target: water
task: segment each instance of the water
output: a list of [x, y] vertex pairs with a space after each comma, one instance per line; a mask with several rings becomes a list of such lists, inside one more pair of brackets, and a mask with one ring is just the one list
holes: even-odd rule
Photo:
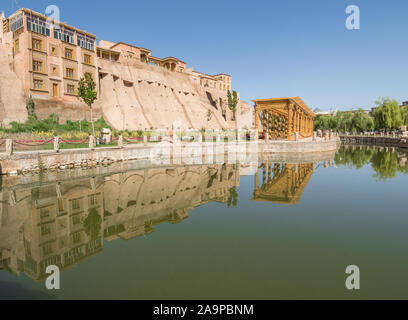
[[[186, 166], [162, 165], [148, 167], [143, 163], [137, 162], [95, 170], [80, 170], [36, 176], [2, 178], [0, 197], [0, 250], [1, 254], [0, 285], [0, 298], [77, 299], [312, 299], [408, 298], [408, 225], [407, 200], [408, 166], [406, 153], [370, 147], [341, 147], [337, 154], [286, 159], [278, 156], [263, 156], [260, 162], [232, 164], [190, 165]], [[45, 289], [45, 267], [52, 263], [61, 268], [61, 290]], [[360, 291], [349, 291], [345, 287], [347, 265], [359, 265], [361, 278]]]

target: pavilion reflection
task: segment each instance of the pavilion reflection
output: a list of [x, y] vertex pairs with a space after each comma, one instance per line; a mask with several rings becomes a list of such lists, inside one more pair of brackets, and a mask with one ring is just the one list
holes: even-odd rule
[[[252, 200], [257, 201], [262, 201], [273, 202], [283, 204], [296, 204], [300, 199], [303, 192], [314, 172], [314, 163], [303, 163], [299, 164], [281, 163], [272, 163], [267, 161], [257, 168], [254, 178], [255, 180], [255, 188]], [[262, 183], [259, 187], [259, 169], [262, 169]]]

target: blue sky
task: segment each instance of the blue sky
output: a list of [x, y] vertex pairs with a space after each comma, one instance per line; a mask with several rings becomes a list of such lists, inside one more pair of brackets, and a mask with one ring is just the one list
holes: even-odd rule
[[[252, 99], [287, 96], [299, 96], [312, 108], [328, 109], [332, 107], [343, 109], [362, 107], [371, 108], [379, 96], [390, 97], [401, 101], [408, 100], [408, 43], [407, 39], [408, 23], [408, 0], [254, 0], [250, 1], [210, 0], [203, 1], [195, 0], [118, 0], [112, 1], [74, 0], [17, 0], [20, 6], [44, 13], [47, 5], [59, 5], [62, 21], [95, 34], [100, 39], [125, 42], [151, 49], [154, 56], [176, 56], [198, 71], [211, 74], [222, 73], [232, 74], [232, 87], [241, 93], [241, 99], [248, 101]], [[345, 28], [346, 6], [359, 5], [361, 17], [361, 29], [349, 31]], [[1, 0], [0, 10], [5, 10], [7, 15], [17, 10], [15, 0]]]

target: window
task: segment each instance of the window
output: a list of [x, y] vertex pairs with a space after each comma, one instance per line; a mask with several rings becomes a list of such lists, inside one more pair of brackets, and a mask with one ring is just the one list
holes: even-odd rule
[[42, 236], [47, 235], [51, 233], [51, 224], [44, 224], [42, 225], [41, 226], [41, 234]]
[[57, 56], [57, 48], [53, 46], [51, 48], [51, 55]]
[[51, 67], [52, 73], [54, 75], [58, 75], [58, 67], [54, 65]]
[[11, 31], [13, 32], [17, 30], [22, 27], [23, 27], [23, 14], [21, 13], [10, 19], [10, 21]]
[[53, 252], [52, 249], [52, 245], [51, 243], [47, 243], [43, 245], [43, 255], [47, 255], [52, 253]]
[[[75, 199], [73, 200], [72, 201], [72, 209], [74, 210], [78, 210], [80, 207], [80, 199]], [[75, 87], [72, 85], [67, 85], [67, 92], [70, 93], [72, 92], [69, 92], [69, 88], [72, 87], [73, 90], [73, 92]]]
[[32, 16], [34, 17], [27, 17], [27, 30], [30, 31], [30, 30], [34, 32], [42, 34], [46, 36], [50, 36], [50, 30], [47, 26], [46, 20], [38, 17]]
[[70, 68], [66, 68], [66, 78], [73, 79], [74, 79], [74, 69]]
[[42, 89], [44, 88], [44, 84], [43, 80], [39, 79], [34, 79], [34, 89]]
[[70, 59], [74, 59], [73, 50], [69, 48], [65, 48], [65, 58]]
[[49, 207], [44, 207], [46, 208], [40, 208], [40, 217], [43, 218], [41, 219], [46, 218], [50, 216], [50, 212]]
[[33, 71], [38, 72], [43, 72], [43, 63], [42, 61], [34, 60], [33, 63]]
[[43, 51], [43, 42], [42, 40], [34, 39], [32, 41], [32, 48], [39, 51]]
[[19, 39], [15, 39], [14, 42], [14, 53], [17, 53], [19, 50]]
[[92, 206], [94, 206], [98, 204], [98, 195], [96, 194], [94, 195], [89, 196], [89, 204]]
[[89, 37], [85, 35], [77, 33], [77, 45], [81, 47], [89, 50], [94, 51], [94, 45], [95, 39]]
[[[70, 94], [75, 94], [75, 86], [73, 85], [67, 85], [67, 93]], [[72, 208], [75, 209], [79, 209], [79, 200], [74, 200], [73, 203]], [[78, 202], [78, 207], [76, 207], [76, 204], [75, 205], [73, 204], [76, 203]]]
[[79, 232], [81, 231], [77, 232], [72, 235], [73, 243], [77, 243], [81, 241], [81, 232]]
[[86, 64], [90, 64], [92, 63], [92, 59], [90, 55], [86, 54], [84, 54], [84, 63]]
[[74, 44], [74, 31], [67, 29], [61, 30], [63, 29], [55, 29], [54, 32], [54, 38], [72, 44]]

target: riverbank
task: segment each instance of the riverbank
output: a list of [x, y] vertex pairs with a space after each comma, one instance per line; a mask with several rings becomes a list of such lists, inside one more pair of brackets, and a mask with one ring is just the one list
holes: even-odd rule
[[367, 145], [384, 146], [389, 147], [408, 148], [408, 144], [406, 139], [400, 137], [380, 136], [358, 136], [354, 135], [352, 136], [344, 135], [340, 135], [340, 139], [343, 144], [360, 145]]
[[233, 162], [240, 157], [249, 157], [254, 154], [263, 153], [289, 154], [308, 153], [316, 153], [336, 150], [340, 143], [339, 139], [334, 136], [330, 138], [312, 138], [295, 141], [248, 141], [212, 142], [178, 142], [164, 141], [157, 143], [152, 143], [132, 145], [127, 145], [120, 147], [102, 147], [95, 149], [89, 148], [57, 151], [49, 150], [16, 152], [10, 155], [0, 153], [1, 173], [12, 175], [23, 174], [32, 172], [37, 173], [47, 170], [52, 171], [64, 170], [76, 168], [91, 168], [99, 166], [107, 166], [115, 162], [149, 159], [155, 161], [160, 161], [164, 159], [175, 160], [186, 163], [193, 161], [204, 162], [212, 161], [216, 163], [227, 154], [229, 160]]

